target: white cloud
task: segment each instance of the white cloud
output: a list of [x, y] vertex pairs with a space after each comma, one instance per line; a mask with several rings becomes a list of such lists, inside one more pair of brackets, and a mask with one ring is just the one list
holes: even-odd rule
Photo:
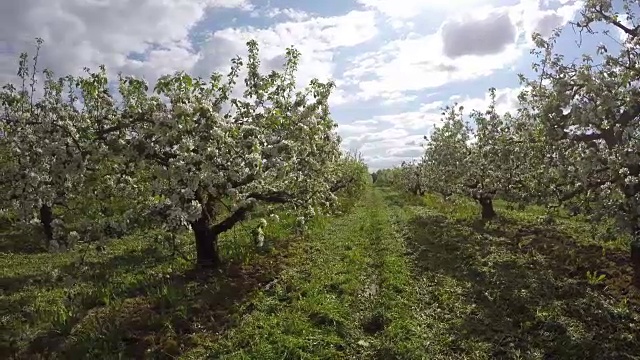
[[[389, 103], [393, 103], [395, 99], [403, 99], [405, 93], [440, 87], [446, 84], [466, 81], [488, 76], [500, 70], [512, 68], [527, 51], [531, 42], [521, 41], [522, 35], [529, 39], [533, 31], [541, 31], [547, 34], [554, 26], [564, 24], [572, 18], [580, 5], [577, 1], [553, 10], [541, 10], [539, 2], [535, 0], [523, 0], [516, 5], [491, 8], [485, 5], [449, 18], [443, 23], [438, 31], [425, 35], [410, 33], [403, 38], [391, 41], [377, 50], [358, 55], [351, 60], [349, 68], [343, 74], [345, 83], [357, 87], [357, 95], [350, 99], [366, 100], [380, 98]], [[390, 2], [370, 0], [370, 6], [387, 6]], [[409, 6], [427, 6], [425, 2], [416, 1], [409, 2]]]
[[448, 0], [357, 0], [357, 2], [366, 7], [374, 9], [387, 16], [393, 18], [405, 19], [424, 16], [426, 11], [435, 12], [433, 11], [444, 12], [455, 12], [461, 9], [467, 9], [483, 4], [499, 2], [495, 0], [458, 0], [454, 1]]
[[374, 119], [382, 123], [392, 124], [395, 129], [418, 131], [424, 131], [438, 122], [440, 118], [440, 114], [439, 107], [443, 104], [439, 101], [434, 103], [424, 104], [416, 111], [403, 112], [398, 114], [374, 116]]
[[508, 45], [502, 53], [483, 56], [466, 55], [453, 59], [446, 57], [442, 52], [444, 45], [438, 33], [417, 38], [393, 41], [378, 51], [365, 54], [352, 62], [351, 67], [344, 75], [352, 84], [358, 84], [360, 99], [369, 99], [379, 97], [385, 98], [391, 94], [435, 88], [451, 82], [469, 80], [488, 75], [513, 63], [521, 56], [523, 49], [514, 44]]
[[350, 124], [341, 124], [338, 128], [338, 132], [343, 138], [348, 137], [352, 137], [357, 135], [374, 131], [378, 126], [373, 126], [378, 123], [374, 121], [357, 121]]
[[429, 134], [431, 130], [441, 119], [440, 108], [444, 103], [440, 100], [435, 102], [422, 104], [418, 110], [391, 114], [374, 116], [370, 119], [357, 121], [348, 125], [340, 125], [338, 130], [343, 137], [343, 148], [348, 149], [355, 149], [362, 152], [365, 160], [373, 170], [380, 168], [389, 167], [399, 163], [404, 160], [410, 160], [422, 156], [423, 151], [424, 136]]
[[285, 48], [294, 45], [297, 50], [301, 51], [302, 56], [297, 75], [300, 85], [305, 84], [312, 78], [316, 77], [322, 80], [332, 78], [335, 66], [334, 59], [335, 52], [341, 48], [354, 46], [370, 40], [377, 35], [378, 31], [376, 26], [374, 13], [369, 11], [353, 11], [341, 16], [312, 18], [304, 21], [279, 23], [274, 26], [264, 29], [249, 27], [224, 29], [213, 33], [203, 48], [196, 72], [201, 73], [207, 73], [211, 70], [216, 70], [220, 64], [228, 64], [228, 60], [232, 55], [245, 53], [245, 42], [251, 39], [256, 39], [260, 45], [261, 56], [272, 68], [279, 67], [282, 63]]
[[[474, 109], [482, 111], [487, 109], [490, 100], [488, 92], [481, 97], [470, 97], [466, 95], [455, 95], [446, 100], [440, 100], [421, 104], [417, 110], [392, 114], [374, 116], [370, 119], [339, 126], [339, 131], [343, 138], [343, 148], [348, 149], [356, 149], [364, 153], [364, 158], [373, 170], [396, 165], [403, 161], [408, 161], [419, 158], [424, 154], [424, 136], [428, 136], [434, 127], [438, 126], [442, 119], [441, 110], [445, 105], [452, 105], [456, 102], [464, 107], [467, 114]], [[503, 114], [508, 111], [514, 113], [517, 108], [517, 96], [521, 88], [517, 87], [511, 87], [496, 89], [497, 112]]]
[[311, 16], [311, 14], [300, 10], [289, 8], [279, 8], [275, 7], [273, 8], [268, 8], [259, 10], [257, 9], [251, 12], [251, 17], [258, 17], [265, 16], [270, 18], [274, 18], [283, 17], [295, 21], [303, 21], [309, 19]]
[[[178, 0], [157, 1], [147, 0], [76, 1], [53, 0], [0, 1], [0, 40], [11, 44], [11, 51], [0, 54], [0, 72], [4, 75], [3, 82], [8, 80], [7, 74], [15, 73], [17, 54], [23, 51], [33, 51], [33, 38], [42, 37], [45, 41], [39, 63], [59, 74], [79, 74], [85, 66], [94, 68], [103, 63], [114, 72], [124, 68], [137, 69], [149, 74], [156, 74], [158, 69], [163, 71], [179, 69], [194, 62], [196, 55], [192, 53], [188, 37], [190, 29], [203, 18], [209, 9], [222, 8], [251, 9], [247, 0], [196, 0], [192, 1]], [[131, 53], [145, 53], [150, 51], [152, 60], [144, 64], [126, 57]]]
[[[514, 116], [519, 104], [518, 99], [518, 95], [523, 88], [522, 87], [504, 88], [496, 89], [496, 112], [499, 114], [503, 114], [509, 112]], [[465, 108], [465, 114], [472, 110], [486, 111], [490, 103], [490, 99], [488, 91], [483, 97], [476, 97], [472, 98], [467, 95], [465, 96], [461, 95], [453, 96], [449, 99], [450, 103], [456, 102]]]
[[540, 0], [521, 0], [518, 6], [514, 7], [512, 13], [518, 24], [524, 32], [529, 46], [531, 45], [531, 35], [536, 31], [547, 38], [555, 28], [563, 26], [573, 19], [584, 3], [583, 1], [569, 0], [546, 0], [546, 2], [555, 2], [561, 5], [553, 9], [540, 9]]

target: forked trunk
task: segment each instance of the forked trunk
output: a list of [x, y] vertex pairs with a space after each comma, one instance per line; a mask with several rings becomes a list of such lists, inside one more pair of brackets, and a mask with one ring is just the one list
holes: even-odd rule
[[487, 220], [493, 219], [496, 215], [496, 213], [493, 207], [493, 205], [492, 198], [488, 197], [481, 197], [478, 199], [479, 205], [480, 203], [482, 210], [482, 214], [481, 212], [482, 219]]
[[196, 244], [197, 266], [200, 268], [209, 269], [218, 268], [221, 262], [219, 255], [217, 244], [218, 237], [212, 230], [208, 221], [204, 218], [201, 218], [190, 224], [194, 235]]
[[52, 207], [46, 204], [42, 204], [39, 211], [40, 221], [42, 225], [47, 249], [48, 249], [53, 239], [53, 225], [52, 227], [53, 218]]

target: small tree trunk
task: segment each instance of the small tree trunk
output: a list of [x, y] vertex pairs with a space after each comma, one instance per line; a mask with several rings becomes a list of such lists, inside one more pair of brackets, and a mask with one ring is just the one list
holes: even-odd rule
[[631, 263], [634, 273], [633, 284], [636, 288], [640, 289], [640, 227], [636, 226], [632, 235], [632, 240], [630, 245], [631, 259]]
[[482, 211], [481, 216], [482, 214], [482, 219], [487, 220], [493, 219], [496, 215], [496, 213], [493, 207], [493, 205], [492, 198], [483, 196], [478, 199], [479, 204], [481, 205]]
[[197, 266], [200, 268], [212, 269], [218, 267], [221, 262], [218, 251], [217, 244], [218, 236], [211, 229], [209, 222], [205, 218], [201, 218], [190, 224], [194, 235], [196, 244]]
[[53, 216], [52, 207], [46, 204], [42, 204], [39, 211], [40, 221], [42, 225], [45, 237], [46, 246], [48, 250], [50, 245], [53, 238], [53, 225], [52, 227]]

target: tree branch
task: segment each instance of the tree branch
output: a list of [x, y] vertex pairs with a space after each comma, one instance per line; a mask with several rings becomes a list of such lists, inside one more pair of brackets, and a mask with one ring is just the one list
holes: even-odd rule
[[[246, 219], [247, 216], [256, 206], [255, 202], [251, 202], [237, 209], [233, 212], [227, 218], [212, 226], [211, 230], [216, 236], [233, 228], [238, 223]], [[247, 199], [252, 198], [261, 201], [272, 203], [290, 203], [294, 197], [289, 194], [284, 192], [269, 192], [271, 193], [261, 194], [253, 193], [248, 195]]]
[[633, 29], [630, 28], [616, 20], [609, 15], [604, 13], [604, 11], [599, 7], [593, 10], [601, 16], [608, 22], [612, 24], [617, 27], [628, 35], [632, 37], [638, 37], [639, 32], [640, 28], [639, 26], [637, 26]]

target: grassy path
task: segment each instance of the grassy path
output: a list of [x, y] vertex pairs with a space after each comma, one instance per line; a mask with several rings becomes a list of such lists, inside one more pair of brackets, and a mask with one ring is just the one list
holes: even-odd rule
[[[392, 213], [404, 224], [404, 236], [414, 261], [415, 287], [418, 299], [416, 310], [423, 326], [421, 335], [414, 340], [424, 345], [421, 358], [436, 359], [640, 359], [640, 295], [620, 283], [628, 281], [632, 269], [625, 263], [626, 249], [616, 242], [609, 244], [590, 240], [588, 224], [563, 219], [556, 224], [541, 223], [535, 208], [524, 212], [498, 208], [501, 218], [485, 225], [478, 220], [478, 210], [475, 205], [462, 201], [458, 203], [444, 203], [437, 197], [414, 198], [386, 191], [384, 195]], [[608, 274], [604, 281], [589, 281], [586, 271]]]
[[243, 305], [237, 316], [237, 325], [218, 338], [185, 355], [185, 358], [256, 359], [338, 359], [351, 358], [368, 359], [419, 358], [413, 342], [419, 326], [412, 307], [414, 296], [410, 271], [402, 239], [397, 235], [387, 208], [379, 192], [370, 192], [355, 211], [340, 218], [329, 219], [327, 223], [312, 227], [309, 240], [293, 246], [284, 271], [278, 279], [257, 293], [251, 301]]
[[[0, 254], [0, 358], [45, 358], [262, 359], [640, 359], [640, 294], [626, 287], [631, 273], [625, 246], [620, 241], [597, 239], [597, 228], [575, 219], [560, 219], [554, 224], [540, 222], [540, 212], [534, 208], [523, 211], [508, 210], [498, 205], [499, 219], [488, 224], [479, 223], [476, 205], [462, 201], [445, 203], [434, 197], [414, 197], [374, 187], [348, 215], [321, 219], [312, 224], [306, 239], [292, 239], [287, 221], [270, 225], [269, 238], [274, 240], [274, 252], [263, 256], [249, 252], [251, 240], [240, 232], [227, 234], [223, 247], [229, 265], [214, 275], [190, 272], [190, 262], [149, 240], [152, 234], [136, 235], [111, 242], [104, 251], [89, 251], [84, 262], [84, 252], [35, 254]], [[192, 253], [190, 237], [178, 238], [184, 253]], [[605, 277], [587, 276], [587, 271]]]
[[602, 284], [590, 284], [582, 272], [585, 266], [601, 267], [621, 255], [612, 244], [606, 254], [598, 248], [601, 259], [592, 254], [595, 245], [576, 242], [582, 234], [577, 223], [554, 226], [536, 224], [538, 213], [511, 212], [501, 209], [502, 219], [488, 224], [478, 223], [475, 205], [466, 203], [442, 203], [436, 197], [416, 198], [383, 189], [373, 189], [353, 212], [312, 229], [309, 240], [296, 245], [276, 283], [261, 291], [238, 314], [237, 325], [213, 342], [189, 354], [189, 358], [252, 359], [586, 359], [637, 359], [640, 352], [638, 298], [616, 296]]

